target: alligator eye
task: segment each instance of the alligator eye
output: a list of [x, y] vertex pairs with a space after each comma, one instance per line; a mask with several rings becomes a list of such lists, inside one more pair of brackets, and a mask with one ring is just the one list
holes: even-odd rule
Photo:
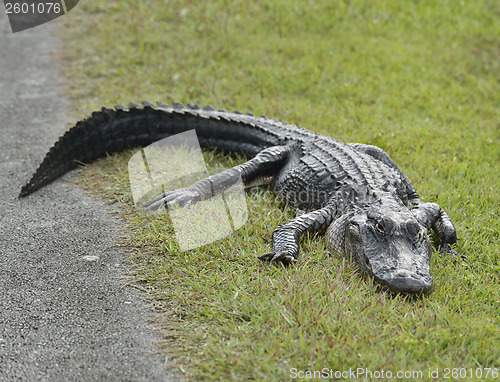
[[375, 225], [376, 230], [381, 234], [383, 235], [385, 234], [385, 230], [383, 225], [379, 222], [377, 221]]

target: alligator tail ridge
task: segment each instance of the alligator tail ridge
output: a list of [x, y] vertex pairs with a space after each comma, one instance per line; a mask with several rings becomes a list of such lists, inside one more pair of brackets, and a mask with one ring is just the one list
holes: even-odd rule
[[195, 129], [202, 146], [212, 146], [230, 151], [238, 151], [253, 156], [263, 149], [276, 144], [283, 139], [275, 122], [264, 117], [255, 117], [251, 114], [229, 113], [223, 110], [216, 110], [210, 106], [201, 108], [196, 105], [184, 106], [175, 102], [172, 107], [158, 101], [158, 105], [145, 101], [140, 105], [131, 102], [127, 107], [119, 105], [112, 109], [106, 108], [92, 113], [90, 117], [81, 121], [64, 133], [49, 151], [29, 182], [21, 190], [19, 197], [27, 196], [83, 163], [88, 163], [110, 153], [117, 152], [127, 148], [145, 146], [169, 136], [189, 130]]

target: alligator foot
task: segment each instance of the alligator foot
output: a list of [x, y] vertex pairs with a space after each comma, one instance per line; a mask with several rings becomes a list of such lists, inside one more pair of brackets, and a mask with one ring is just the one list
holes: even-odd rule
[[173, 190], [165, 192], [145, 203], [143, 206], [147, 211], [154, 211], [159, 209], [162, 205], [169, 209], [175, 206], [188, 208], [190, 205], [200, 201], [209, 199], [214, 196], [212, 180], [209, 177], [201, 180], [187, 187]]
[[201, 200], [201, 196], [188, 188], [182, 188], [180, 189], [174, 190], [163, 193], [147, 202], [142, 206], [148, 211], [154, 211], [158, 210], [161, 206], [165, 206], [167, 209], [171, 208], [175, 206], [187, 208], [192, 204], [196, 202]]
[[440, 249], [440, 254], [447, 255], [454, 257], [460, 256], [463, 260], [467, 260], [467, 256], [463, 254], [460, 254], [447, 243], [443, 243], [445, 244], [441, 244]]
[[[144, 206], [145, 210], [154, 211], [163, 205], [168, 209], [176, 206], [188, 208], [191, 204], [210, 199], [222, 193], [226, 190], [236, 185], [238, 181], [242, 181], [241, 172], [235, 168], [230, 168], [219, 173], [200, 180], [187, 187], [169, 191], [164, 193], [149, 201]], [[252, 161], [250, 161], [240, 166], [241, 167]]]
[[264, 261], [268, 261], [272, 263], [281, 263], [286, 266], [295, 264], [297, 261], [297, 259], [287, 251], [272, 251], [258, 257], [259, 259]]

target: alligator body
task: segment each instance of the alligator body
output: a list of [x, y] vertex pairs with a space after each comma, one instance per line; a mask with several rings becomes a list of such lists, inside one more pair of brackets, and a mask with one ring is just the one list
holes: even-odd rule
[[81, 163], [86, 163], [112, 152], [135, 146], [144, 146], [174, 134], [195, 129], [201, 146], [214, 147], [230, 152], [243, 152], [250, 158], [247, 162], [195, 183], [191, 186], [159, 195], [146, 206], [152, 210], [163, 204], [183, 206], [210, 196], [213, 189], [222, 189], [229, 178], [238, 174], [246, 185], [258, 182], [269, 185], [283, 201], [305, 212], [294, 219], [274, 228], [271, 252], [259, 257], [264, 260], [289, 264], [297, 261], [300, 237], [305, 233], [325, 232], [331, 252], [344, 255], [356, 262], [361, 270], [389, 290], [412, 294], [428, 293], [432, 288], [430, 269], [431, 248], [428, 231], [433, 228], [440, 238], [440, 252], [453, 252], [450, 246], [456, 242], [456, 232], [447, 214], [436, 204], [421, 201], [411, 183], [385, 152], [376, 146], [344, 143], [297, 126], [253, 115], [214, 109], [210, 107], [155, 104], [144, 102], [142, 106], [135, 104], [94, 112], [91, 117], [78, 123], [64, 134], [48, 153], [29, 183], [23, 187], [20, 196], [28, 195]]

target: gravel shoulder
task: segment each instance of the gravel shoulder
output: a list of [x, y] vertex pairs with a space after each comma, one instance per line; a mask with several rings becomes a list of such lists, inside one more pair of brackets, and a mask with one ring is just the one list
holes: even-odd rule
[[65, 114], [69, 103], [62, 97], [61, 65], [53, 57], [59, 46], [49, 24], [15, 34], [11, 32], [6, 13], [0, 12], [0, 132], [2, 146], [0, 153], [0, 313], [0, 381], [164, 381], [175, 380], [154, 344], [160, 339], [148, 322], [153, 316], [140, 292], [126, 285], [124, 278], [128, 271], [123, 262], [127, 255], [114, 246], [122, 224], [110, 215], [110, 207], [85, 195], [81, 189], [63, 180], [59, 180], [26, 198], [17, 199], [21, 186], [28, 180], [45, 153], [67, 125], [69, 119]]

